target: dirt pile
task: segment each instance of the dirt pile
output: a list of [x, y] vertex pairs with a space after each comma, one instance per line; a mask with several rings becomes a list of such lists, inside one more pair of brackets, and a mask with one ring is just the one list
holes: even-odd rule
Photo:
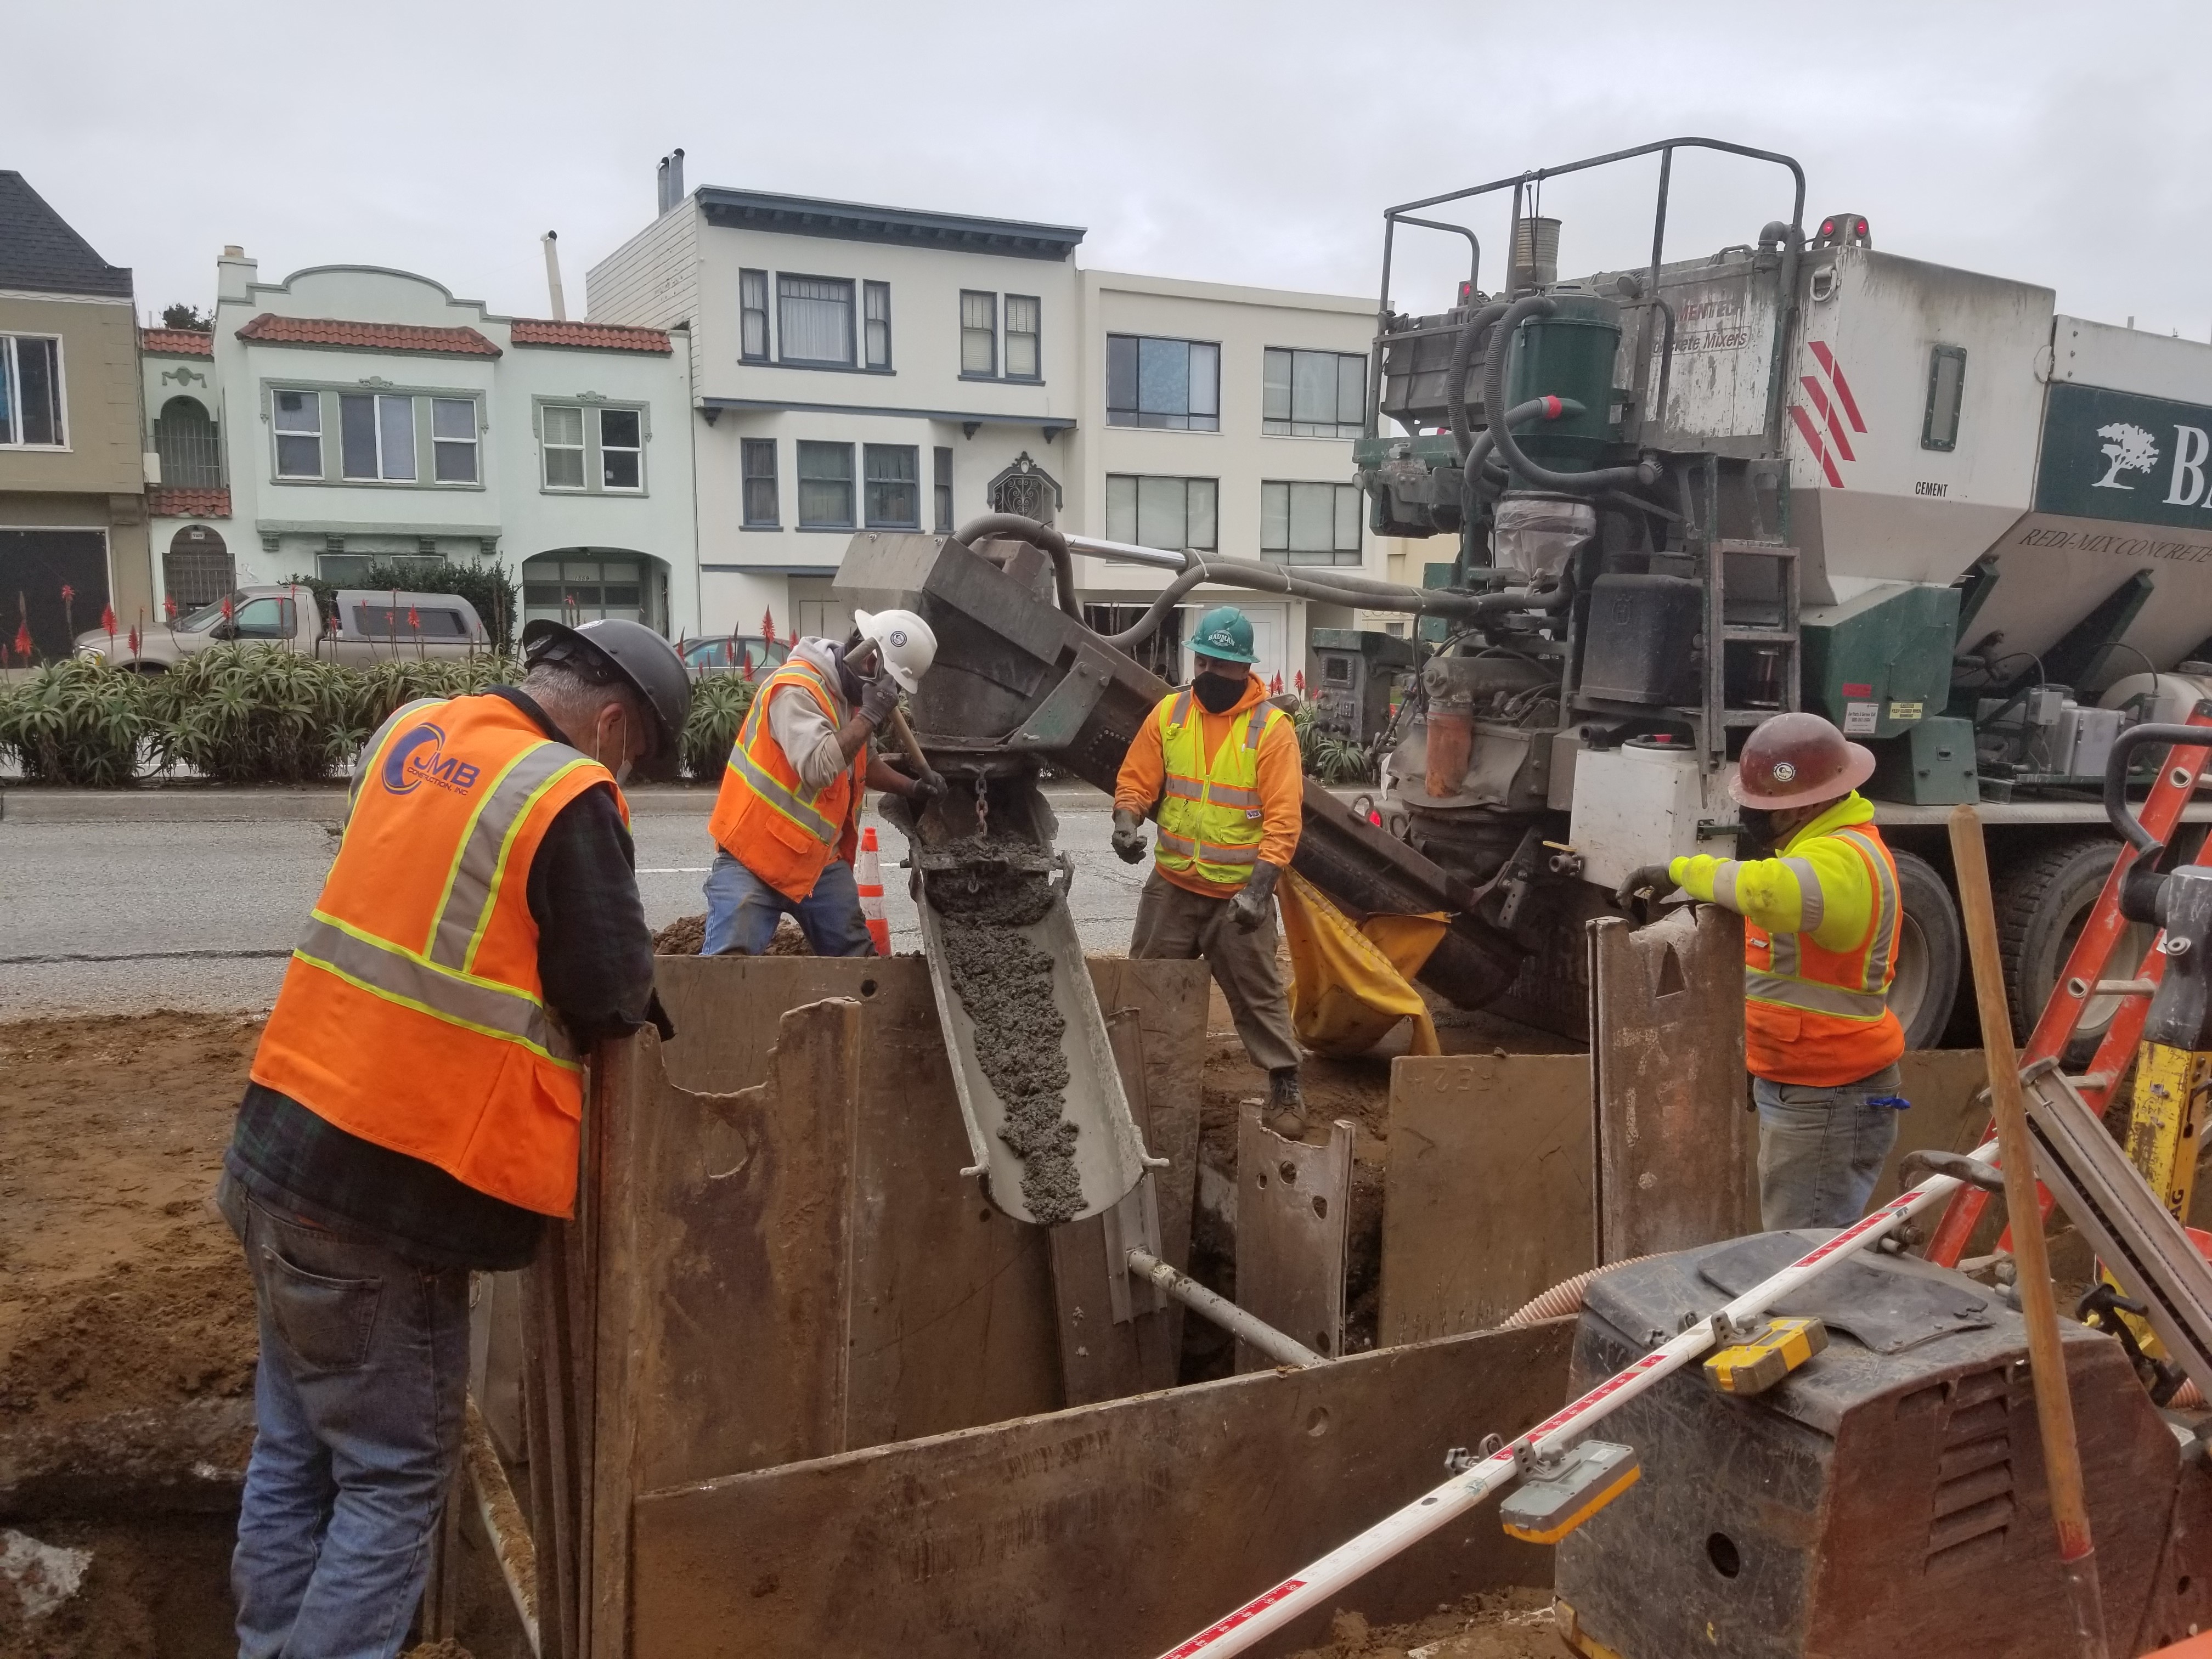
[[[654, 936], [655, 953], [661, 955], [698, 955], [703, 947], [706, 917], [703, 914], [681, 918], [667, 925]], [[799, 956], [813, 954], [801, 930], [788, 915], [780, 918], [775, 933], [763, 956]]]
[[1293, 1656], [1293, 1659], [1558, 1659], [1566, 1650], [1559, 1634], [1548, 1591], [1522, 1589], [1476, 1595], [1411, 1624], [1371, 1629], [1364, 1617], [1355, 1612], [1339, 1612], [1333, 1620], [1330, 1644]]
[[1006, 1112], [999, 1136], [1023, 1162], [1022, 1191], [1025, 1206], [1040, 1225], [1057, 1225], [1080, 1212], [1084, 1199], [1073, 1155], [1079, 1129], [1062, 1117], [1070, 1073], [1063, 1047], [1066, 1024], [1054, 999], [1054, 958], [1021, 931], [1045, 918], [1055, 899], [1048, 879], [1042, 873], [1012, 871], [933, 881], [927, 889], [931, 904], [940, 916], [953, 988], [974, 1024], [977, 1060]]

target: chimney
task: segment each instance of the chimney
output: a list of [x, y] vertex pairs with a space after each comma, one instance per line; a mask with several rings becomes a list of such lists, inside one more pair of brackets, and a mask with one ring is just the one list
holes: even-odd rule
[[665, 214], [670, 205], [669, 182], [670, 158], [664, 155], [658, 166], [656, 216]]
[[226, 245], [218, 261], [217, 302], [227, 301], [245, 301], [249, 298], [248, 289], [258, 279], [258, 263], [246, 256], [238, 245]]
[[684, 149], [680, 146], [672, 151], [670, 158], [669, 179], [669, 194], [666, 207], [673, 208], [684, 200], [686, 194], [684, 179]]
[[542, 239], [550, 302], [550, 316], [556, 321], [567, 321], [564, 296], [557, 252], [557, 232], [549, 230]]

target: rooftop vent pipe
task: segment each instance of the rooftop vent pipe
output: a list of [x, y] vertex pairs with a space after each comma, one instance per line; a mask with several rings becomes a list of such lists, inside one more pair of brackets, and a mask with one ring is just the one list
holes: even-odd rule
[[565, 302], [557, 252], [557, 233], [550, 229], [541, 239], [548, 280], [551, 318], [557, 321], [566, 321]]

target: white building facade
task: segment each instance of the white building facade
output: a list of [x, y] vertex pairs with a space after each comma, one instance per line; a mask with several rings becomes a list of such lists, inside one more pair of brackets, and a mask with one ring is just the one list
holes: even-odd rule
[[144, 330], [141, 350], [150, 451], [160, 457], [161, 482], [149, 492], [156, 601], [185, 611], [240, 586], [307, 574], [348, 586], [378, 560], [503, 563], [524, 589], [521, 617], [631, 617], [674, 635], [700, 631], [689, 361], [681, 340], [665, 331], [499, 316], [422, 276], [368, 266], [321, 267], [263, 284], [252, 260], [229, 248], [220, 262], [213, 332]]
[[[981, 513], [1010, 507], [1103, 538], [1379, 573], [1381, 556], [1352, 477], [1351, 445], [1364, 416], [1372, 301], [1084, 270], [1075, 263], [1080, 228], [878, 208], [709, 187], [677, 197], [653, 225], [595, 265], [586, 281], [592, 321], [670, 331], [689, 345], [697, 458], [700, 611], [705, 632], [757, 633], [766, 612], [780, 631], [841, 632], [848, 616], [830, 589], [853, 532], [870, 528], [948, 532]], [[1310, 626], [1352, 626], [1351, 612], [1247, 594], [1267, 673], [1290, 683], [1303, 668]], [[1155, 568], [1087, 558], [1078, 562], [1079, 592], [1102, 629], [1124, 626], [1163, 585]], [[1184, 620], [1227, 596], [1201, 587], [1188, 597]]]

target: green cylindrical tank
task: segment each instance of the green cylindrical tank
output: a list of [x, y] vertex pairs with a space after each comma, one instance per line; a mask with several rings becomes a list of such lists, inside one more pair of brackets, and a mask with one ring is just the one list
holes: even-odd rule
[[1618, 306], [1597, 295], [1580, 293], [1553, 293], [1557, 310], [1549, 317], [1528, 318], [1516, 333], [1506, 378], [1508, 407], [1547, 394], [1579, 401], [1584, 412], [1550, 422], [1531, 421], [1516, 425], [1513, 434], [1532, 461], [1559, 471], [1588, 470], [1605, 463], [1612, 440], [1610, 419], [1621, 329]]

